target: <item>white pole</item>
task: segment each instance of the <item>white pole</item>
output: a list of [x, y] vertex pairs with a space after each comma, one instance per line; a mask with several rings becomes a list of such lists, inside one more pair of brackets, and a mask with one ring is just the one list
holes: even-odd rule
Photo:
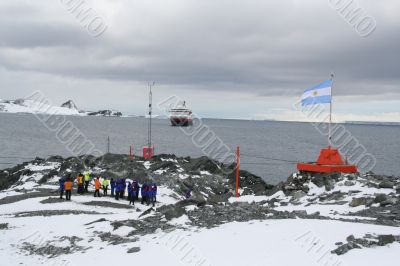
[[330, 149], [332, 145], [331, 140], [331, 131], [332, 115], [332, 110], [333, 94], [333, 83], [334, 75], [332, 72], [331, 77], [331, 82], [332, 80], [331, 89], [331, 95], [330, 108], [329, 125], [328, 142], [329, 147]]

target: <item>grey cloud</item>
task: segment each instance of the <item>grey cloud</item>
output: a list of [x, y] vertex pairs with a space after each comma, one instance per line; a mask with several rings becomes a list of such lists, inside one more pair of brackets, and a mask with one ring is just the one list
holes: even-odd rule
[[[294, 0], [277, 3], [252, 0], [247, 1], [172, 1], [174, 5], [157, 9], [156, 1], [153, 6], [149, 3], [136, 6], [134, 2], [121, 1], [126, 7], [109, 20], [110, 24], [106, 33], [98, 39], [93, 39], [76, 23], [46, 20], [46, 17], [33, 18], [31, 23], [25, 19], [18, 22], [7, 20], [0, 25], [0, 65], [11, 70], [27, 70], [82, 79], [101, 79], [113, 81], [140, 81], [156, 80], [164, 84], [197, 87], [203, 90], [246, 91], [262, 96], [281, 95], [297, 95], [305, 88], [328, 77], [332, 70], [337, 76], [337, 95], [367, 95], [377, 93], [399, 93], [400, 77], [398, 67], [400, 60], [398, 45], [400, 41], [398, 21], [387, 21], [383, 12], [377, 12], [378, 28], [369, 38], [361, 38], [329, 5], [329, 1], [300, 4]], [[14, 8], [16, 18], [27, 14]], [[384, 5], [390, 5], [392, 1], [387, 1]], [[57, 10], [64, 15], [65, 10]], [[10, 53], [9, 48], [17, 50]], [[41, 4], [31, 4], [37, 7]], [[379, 9], [378, 3], [374, 6]]]
[[1, 38], [0, 43], [0, 47], [4, 47], [20, 49], [28, 48], [29, 49], [33, 49], [39, 47], [50, 47], [65, 46], [80, 47], [88, 45], [92, 40], [78, 27], [66, 24], [54, 23], [38, 23], [36, 22], [30, 23], [15, 21], [6, 25], [3, 24], [0, 28], [0, 34]]

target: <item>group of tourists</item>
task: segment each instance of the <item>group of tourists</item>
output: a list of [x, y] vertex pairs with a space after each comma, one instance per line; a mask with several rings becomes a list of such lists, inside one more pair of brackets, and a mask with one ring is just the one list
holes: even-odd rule
[[[109, 195], [117, 200], [124, 199], [126, 191], [127, 193], [127, 198], [130, 204], [134, 205], [135, 201], [139, 201], [139, 194], [141, 194], [141, 203], [151, 204], [155, 207], [157, 191], [157, 184], [153, 182], [145, 182], [141, 187], [137, 180], [130, 181], [123, 178], [117, 179], [112, 178], [109, 180], [103, 177], [101, 182], [99, 177], [93, 177], [94, 193], [94, 197], [108, 196], [108, 190], [110, 185], [111, 195]], [[77, 193], [81, 195], [89, 192], [89, 185], [92, 178], [88, 171], [84, 175], [80, 173], [74, 179], [70, 173], [67, 177], [62, 177], [59, 179], [60, 193], [60, 199], [63, 199], [64, 191], [66, 196], [66, 200], [70, 202], [73, 186], [75, 180], [77, 185]], [[103, 191], [102, 196], [99, 190]]]
[[156, 201], [157, 190], [157, 186], [156, 183], [144, 183], [142, 187], [141, 188], [141, 196], [142, 194], [141, 202], [142, 204], [146, 203], [148, 206], [150, 202], [151, 204], [152, 202], [153, 206]]

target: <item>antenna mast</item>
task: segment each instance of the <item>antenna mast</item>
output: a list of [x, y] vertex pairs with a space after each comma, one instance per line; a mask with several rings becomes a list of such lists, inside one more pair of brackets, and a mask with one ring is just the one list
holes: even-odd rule
[[155, 84], [154, 80], [153, 82], [148, 84], [149, 88], [149, 116], [148, 133], [148, 147], [151, 148], [152, 142], [151, 144], [152, 130], [152, 88]]

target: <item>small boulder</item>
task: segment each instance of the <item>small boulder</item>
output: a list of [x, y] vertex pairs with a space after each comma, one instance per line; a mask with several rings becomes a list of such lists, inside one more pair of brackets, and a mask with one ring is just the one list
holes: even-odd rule
[[293, 212], [296, 216], [300, 218], [307, 217], [307, 212], [304, 210], [296, 210], [298, 211], [293, 211]]
[[186, 213], [185, 209], [177, 204], [175, 205], [165, 205], [157, 209], [157, 211], [165, 215], [165, 217], [167, 220], [171, 220], [175, 218], [179, 218], [180, 217]]
[[355, 240], [355, 239], [354, 235], [351, 235], [349, 236], [345, 239], [349, 242], [351, 242]]
[[302, 191], [294, 191], [296, 192], [292, 193], [292, 200], [295, 201], [296, 201], [306, 196], [307, 194]]
[[0, 223], [0, 230], [3, 230], [8, 229], [8, 223]]
[[379, 235], [378, 238], [378, 245], [380, 246], [384, 246], [395, 242], [396, 240], [394, 236], [392, 235]]
[[373, 200], [369, 198], [362, 197], [360, 198], [353, 198], [349, 205], [352, 207], [357, 207], [363, 205], [368, 206], [372, 204], [373, 202]]
[[332, 251], [330, 252], [333, 254], [340, 255], [338, 256], [346, 254], [348, 252], [353, 249], [361, 249], [361, 247], [355, 243], [351, 242], [350, 242], [343, 245]]
[[386, 194], [377, 194], [374, 200], [374, 203], [381, 203], [387, 200], [388, 199]]
[[384, 181], [380, 183], [379, 184], [379, 188], [382, 188], [393, 189], [394, 185], [394, 183], [390, 181]]
[[132, 247], [134, 248], [130, 248], [127, 252], [128, 253], [136, 253], [140, 251], [141, 250], [140, 247]]
[[379, 204], [382, 206], [395, 205], [398, 201], [398, 199], [396, 198], [389, 198]]
[[328, 179], [328, 177], [325, 181], [325, 187], [326, 191], [330, 191], [334, 189], [335, 187], [335, 180], [331, 179]]
[[152, 208], [150, 208], [148, 209], [142, 213], [139, 217], [140, 218], [143, 216], [147, 215], [154, 211], [154, 209]]
[[350, 181], [349, 182], [348, 180], [344, 182], [344, 185], [348, 187], [350, 186], [354, 186], [356, 184], [354, 182]]

